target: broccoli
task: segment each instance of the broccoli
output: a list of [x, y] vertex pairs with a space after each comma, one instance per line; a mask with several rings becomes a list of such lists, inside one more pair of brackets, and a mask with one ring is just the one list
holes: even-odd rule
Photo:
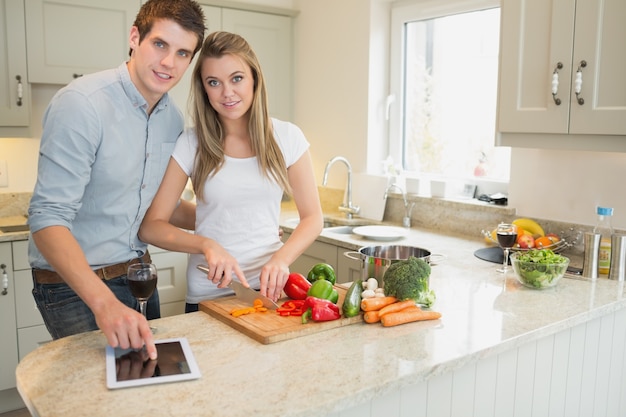
[[383, 276], [384, 293], [388, 296], [393, 296], [400, 300], [413, 299], [419, 304], [429, 307], [435, 302], [435, 295], [433, 291], [429, 289], [428, 281], [431, 271], [430, 265], [422, 259], [411, 256], [409, 259], [392, 263]]

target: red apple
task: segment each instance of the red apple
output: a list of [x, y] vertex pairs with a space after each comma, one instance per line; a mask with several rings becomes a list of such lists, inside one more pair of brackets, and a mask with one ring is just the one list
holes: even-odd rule
[[518, 238], [517, 244], [518, 244], [520, 248], [525, 249], [529, 249], [533, 248], [535, 243], [534, 240], [533, 236], [529, 234], [524, 234]]

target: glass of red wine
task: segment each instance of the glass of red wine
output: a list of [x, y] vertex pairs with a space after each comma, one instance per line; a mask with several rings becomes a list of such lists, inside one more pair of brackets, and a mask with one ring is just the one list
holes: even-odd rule
[[146, 307], [148, 299], [152, 296], [157, 285], [157, 269], [154, 264], [144, 263], [137, 263], [129, 266], [127, 276], [130, 291], [140, 304], [140, 311], [143, 316], [147, 318], [146, 313]]
[[509, 255], [509, 251], [514, 245], [517, 239], [517, 226], [514, 224], [500, 223], [496, 230], [497, 239], [500, 246], [503, 250], [504, 256], [502, 268], [496, 270], [499, 272], [506, 273], [508, 269]]

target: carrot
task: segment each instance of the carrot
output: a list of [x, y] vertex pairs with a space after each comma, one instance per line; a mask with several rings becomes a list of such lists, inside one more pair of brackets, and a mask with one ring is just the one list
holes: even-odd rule
[[419, 310], [409, 307], [408, 310], [404, 310], [397, 312], [387, 314], [381, 317], [381, 322], [383, 326], [388, 327], [394, 326], [417, 321], [440, 319], [441, 313], [433, 311], [426, 311], [419, 309]]
[[388, 305], [384, 307], [379, 310], [379, 314], [381, 317], [386, 314], [403, 310], [408, 307], [416, 306], [415, 301], [413, 300], [406, 300], [402, 301], [398, 301], [394, 303]]
[[366, 311], [364, 312], [379, 310], [387, 305], [391, 304], [397, 301], [397, 298], [390, 296], [380, 297], [366, 298], [361, 301], [361, 310]]
[[368, 323], [376, 323], [380, 321], [380, 318], [379, 311], [375, 310], [371, 311], [369, 311], [365, 312], [363, 317], [365, 322]]
[[240, 316], [257, 312], [266, 312], [267, 308], [263, 306], [263, 303], [261, 299], [255, 299], [253, 302], [253, 306], [249, 307], [231, 309], [230, 314], [234, 317], [240, 317]]

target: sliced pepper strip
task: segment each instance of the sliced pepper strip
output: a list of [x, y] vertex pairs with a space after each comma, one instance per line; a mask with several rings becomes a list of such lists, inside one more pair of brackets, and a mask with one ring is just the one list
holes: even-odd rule
[[276, 309], [277, 313], [282, 316], [301, 316], [303, 311], [302, 308], [304, 304], [304, 300], [287, 300], [280, 306]]

